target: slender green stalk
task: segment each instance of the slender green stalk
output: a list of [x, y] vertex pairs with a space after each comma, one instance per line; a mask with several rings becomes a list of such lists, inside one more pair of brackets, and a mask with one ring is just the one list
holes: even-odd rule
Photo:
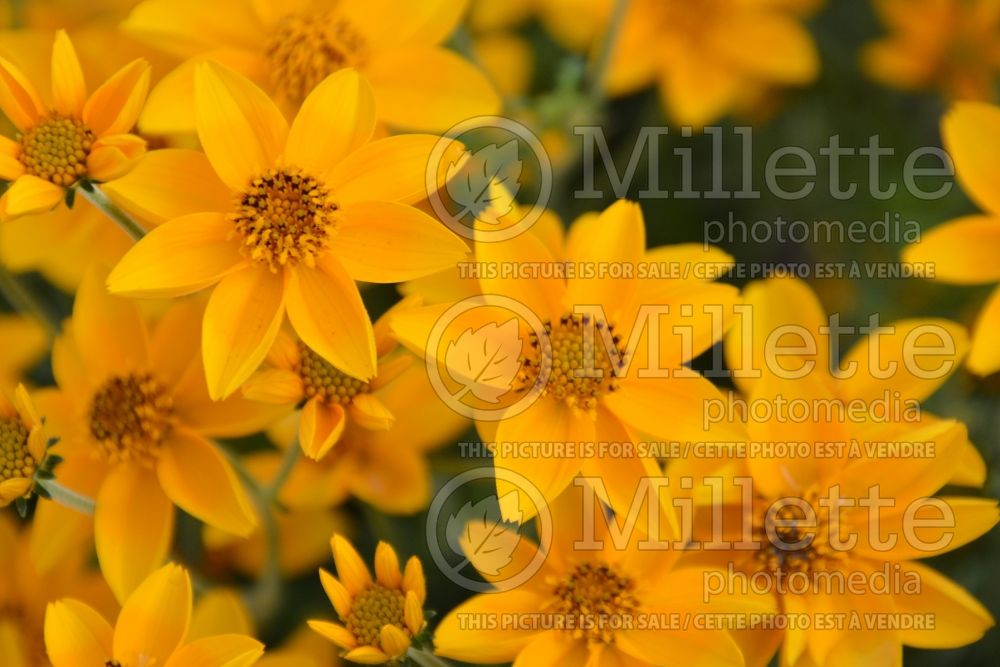
[[98, 185], [91, 183], [80, 186], [78, 192], [89, 202], [101, 211], [127, 233], [133, 240], [138, 241], [146, 234], [145, 230], [133, 219], [113, 202], [100, 190]]
[[594, 62], [589, 78], [589, 95], [592, 101], [596, 103], [603, 99], [604, 93], [604, 84], [607, 73], [620, 33], [621, 29], [629, 4], [629, 0], [616, 0], [608, 27], [598, 55]]
[[301, 449], [298, 442], [293, 442], [285, 451], [278, 470], [267, 487], [264, 491], [266, 499], [272, 504], [277, 501], [279, 495], [299, 459]]
[[450, 663], [433, 654], [430, 650], [411, 647], [406, 654], [408, 658], [421, 667], [450, 667]]
[[59, 321], [48, 307], [44, 305], [32, 291], [23, 285], [17, 277], [10, 273], [6, 266], [0, 265], [0, 292], [8, 303], [17, 311], [23, 314], [32, 316], [42, 324], [50, 336], [56, 335], [59, 330]]
[[90, 515], [94, 515], [95, 505], [95, 501], [86, 496], [71, 490], [63, 486], [57, 481], [53, 479], [35, 479], [36, 485], [42, 489], [49, 499], [59, 504], [83, 514]]

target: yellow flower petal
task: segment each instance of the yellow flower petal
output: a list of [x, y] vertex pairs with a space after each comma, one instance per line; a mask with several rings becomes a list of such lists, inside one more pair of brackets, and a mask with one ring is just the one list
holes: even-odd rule
[[[595, 266], [602, 262], [606, 262], [635, 267], [642, 260], [645, 249], [645, 231], [642, 212], [637, 203], [621, 200], [607, 208], [600, 216], [582, 218], [571, 227], [566, 251], [568, 260], [583, 265]], [[571, 307], [576, 304], [602, 304], [607, 310], [629, 301], [636, 286], [636, 281], [610, 280], [596, 277], [569, 279], [564, 305]]]
[[[127, 370], [148, 368], [149, 359], [148, 336], [144, 320], [135, 302], [109, 294], [105, 286], [105, 272], [95, 266], [86, 273], [77, 293], [73, 308], [72, 333], [79, 351], [87, 355], [84, 361], [88, 370], [104, 373], [120, 373]], [[109, 340], [116, 340], [116, 345], [107, 345]]]
[[148, 91], [150, 79], [150, 64], [143, 59], [137, 59], [122, 68], [96, 90], [87, 101], [83, 109], [83, 121], [98, 137], [109, 135], [126, 133], [134, 127]]
[[291, 271], [287, 295], [287, 308], [292, 327], [306, 345], [322, 357], [344, 372], [363, 380], [371, 379], [376, 371], [374, 336], [371, 323], [355, 283], [343, 268], [330, 257], [326, 257], [312, 269], [300, 265]]
[[198, 0], [147, 0], [137, 4], [121, 26], [127, 33], [181, 58], [185, 58], [222, 44], [244, 47], [249, 50], [259, 49], [264, 37], [260, 20], [255, 14], [252, 4], [243, 0], [220, 0], [209, 5]]
[[728, 64], [711, 60], [693, 48], [676, 54], [669, 62], [665, 70], [661, 73], [660, 90], [664, 106], [676, 124], [699, 128], [718, 119], [727, 113], [736, 100], [741, 88], [741, 78], [735, 68]]
[[419, 277], [452, 267], [464, 259], [469, 249], [460, 238], [434, 219], [415, 208], [402, 204], [390, 202], [365, 202], [343, 206], [343, 220], [333, 245], [332, 252], [354, 280], [380, 283], [399, 282]]
[[469, 624], [463, 619], [476, 618], [486, 619], [513, 618], [518, 614], [537, 614], [547, 602], [536, 593], [525, 587], [495, 593], [477, 595], [462, 603], [441, 620], [434, 633], [435, 654], [451, 659], [482, 664], [504, 663], [513, 661], [520, 651], [540, 635], [540, 631], [519, 627], [500, 633], [494, 630]]
[[311, 459], [318, 461], [324, 458], [336, 444], [343, 433], [346, 422], [344, 409], [340, 404], [326, 405], [320, 398], [314, 397], [303, 406], [300, 422], [299, 433], [300, 445], [304, 453]]
[[1000, 331], [1000, 288], [994, 290], [979, 314], [973, 330], [973, 340], [967, 363], [969, 370], [981, 376], [986, 376], [1000, 370], [1000, 346], [996, 345], [997, 336]]
[[728, 633], [718, 630], [701, 629], [697, 630], [677, 630], [635, 629], [616, 633], [616, 644], [620, 650], [634, 659], [645, 661], [661, 661], [664, 655], [669, 655], [680, 664], [695, 664], [700, 662], [711, 665], [741, 667], [744, 663], [740, 649]]
[[403, 575], [403, 588], [408, 592], [414, 592], [422, 606], [426, 599], [426, 582], [421, 561], [416, 556], [411, 556], [407, 561]]
[[146, 141], [138, 136], [130, 134], [119, 134], [115, 135], [107, 135], [97, 140], [86, 160], [88, 176], [93, 180], [101, 182], [113, 180], [127, 173], [145, 153], [146, 147]]
[[404, 632], [394, 625], [388, 624], [383, 626], [380, 632], [380, 644], [387, 654], [392, 658], [398, 658], [405, 654], [411, 643], [410, 639]]
[[76, 600], [65, 599], [48, 604], [45, 615], [44, 630], [46, 652], [54, 667], [80, 667], [84, 665], [102, 665], [112, 658], [112, 629], [106, 620], [90, 607]]
[[912, 595], [898, 590], [892, 595], [896, 613], [933, 618], [934, 622], [932, 627], [921, 629], [907, 627], [899, 630], [904, 645], [922, 648], [955, 648], [978, 641], [996, 623], [988, 610], [959, 585], [928, 567], [914, 562], [900, 564], [902, 577], [919, 576], [920, 591]]
[[204, 638], [227, 634], [253, 634], [253, 623], [246, 605], [237, 590], [226, 588], [214, 588], [200, 595], [193, 609], [191, 623], [185, 641], [190, 642]]
[[198, 134], [205, 152], [219, 177], [233, 190], [242, 191], [254, 177], [273, 165], [284, 150], [289, 130], [284, 116], [264, 92], [244, 77], [218, 64], [207, 62], [198, 65], [195, 74], [196, 110]]
[[752, 8], [744, 11], [726, 12], [722, 14], [710, 41], [710, 49], [720, 57], [727, 59], [748, 76], [754, 76], [764, 81], [785, 84], [805, 84], [816, 78], [819, 70], [819, 60], [816, 47], [809, 32], [797, 19], [782, 12]]
[[282, 276], [273, 274], [264, 267], [254, 266], [226, 276], [214, 290], [206, 308], [203, 329], [203, 358], [210, 396], [217, 401], [235, 392], [262, 362], [280, 327], [284, 314], [285, 291]]
[[289, 130], [285, 155], [287, 163], [304, 169], [317, 176], [322, 176], [346, 156], [367, 142], [374, 131], [376, 118], [373, 93], [367, 81], [352, 69], [343, 69], [329, 76], [314, 89], [305, 99]]
[[395, 418], [389, 409], [373, 394], [360, 394], [353, 399], [349, 408], [352, 419], [364, 428], [371, 430], [389, 430], [393, 425]]
[[[542, 320], [562, 314], [565, 283], [562, 279], [502, 279], [498, 276], [488, 276], [480, 279], [481, 289], [484, 294], [494, 294], [506, 296], [514, 299], [527, 307]], [[476, 261], [489, 265], [499, 266], [520, 264], [537, 265], [552, 264], [555, 260], [547, 247], [534, 234], [524, 233], [502, 242], [478, 242], [475, 247]]]
[[331, 540], [331, 546], [339, 580], [353, 596], [365, 590], [372, 584], [372, 579], [367, 567], [354, 547], [342, 536], [336, 533]]
[[115, 627], [114, 642], [114, 657], [125, 664], [137, 665], [142, 663], [139, 657], [143, 657], [147, 663], [164, 665], [183, 640], [189, 628], [193, 596], [190, 578], [186, 570], [176, 564], [167, 564], [149, 575], [124, 604]]
[[164, 446], [157, 467], [157, 474], [164, 491], [171, 500], [187, 512], [211, 526], [245, 537], [251, 533], [256, 524], [255, 516], [245, 491], [227, 459], [220, 453], [215, 445], [193, 433], [176, 428]]
[[30, 478], [17, 477], [0, 481], [0, 507], [6, 506], [20, 497], [26, 496], [32, 487], [33, 482]]
[[237, 634], [225, 634], [200, 639], [184, 646], [176, 651], [163, 667], [248, 667], [256, 662], [264, 653], [264, 645], [251, 637]]
[[322, 568], [319, 572], [321, 583], [327, 595], [338, 615], [342, 619], [346, 619], [350, 613], [352, 601], [352, 597], [350, 593], [339, 580]]
[[81, 67], [72, 43], [64, 30], [59, 30], [56, 34], [52, 55], [51, 69], [53, 97], [55, 110], [64, 116], [79, 117], [82, 112], [86, 99], [86, 85]]
[[942, 133], [945, 145], [955, 164], [957, 178], [971, 198], [988, 211], [1000, 214], [1000, 194], [995, 186], [1000, 165], [1000, 109], [990, 104], [975, 102], [959, 102], [942, 119]]
[[351, 632], [341, 625], [333, 623], [314, 620], [307, 621], [309, 627], [338, 646], [346, 650], [351, 650], [357, 646], [357, 641]]
[[380, 540], [376, 548], [374, 564], [377, 582], [383, 586], [389, 588], [396, 588], [400, 586], [402, 582], [402, 575], [398, 558], [396, 553], [391, 545]]
[[6, 59], [0, 58], [0, 108], [10, 121], [20, 130], [27, 130], [46, 114], [46, 106], [30, 81], [20, 69]]
[[407, 627], [414, 636], [418, 634], [424, 629], [425, 621], [421, 602], [416, 592], [412, 590], [407, 590], [404, 602], [404, 619]]
[[250, 400], [278, 404], [294, 404], [299, 402], [304, 394], [304, 386], [300, 375], [292, 370], [273, 368], [256, 372], [242, 387], [243, 396]]
[[362, 646], [347, 652], [344, 656], [346, 660], [362, 664], [382, 664], [388, 662], [390, 658], [386, 653], [377, 648], [370, 646]]
[[[247, 266], [247, 262], [239, 252], [239, 240], [232, 238], [233, 225], [222, 213], [196, 213], [177, 218], [155, 228], [139, 242], [121, 259], [108, 278], [108, 288], [115, 294], [150, 297], [175, 297], [196, 292], [221, 281], [229, 275]], [[269, 276], [279, 283], [281, 277]]]
[[933, 268], [935, 280], [958, 284], [974, 284], [991, 283], [1000, 280], [1000, 217], [980, 216], [966, 216], [938, 226], [923, 234], [919, 242], [907, 246], [902, 253], [904, 262], [914, 264], [926, 264]]
[[3, 206], [0, 212], [0, 219], [9, 219], [24, 215], [48, 212], [61, 204], [65, 194], [62, 188], [48, 181], [29, 174], [23, 174], [16, 179], [3, 195]]
[[125, 600], [155, 568], [161, 565], [168, 553], [173, 533], [173, 505], [161, 489], [154, 473], [136, 465], [121, 464], [111, 471], [106, 478], [97, 497], [94, 525], [97, 552], [102, 572], [119, 601]]
[[17, 156], [20, 154], [20, 144], [0, 135], [0, 179], [5, 180], [12, 181], [24, 174], [25, 170], [23, 164], [19, 161]]
[[483, 73], [457, 54], [442, 48], [426, 47], [399, 49], [379, 54], [364, 70], [373, 88], [379, 117], [393, 127], [419, 131], [443, 131], [462, 121], [476, 116], [497, 114], [501, 108], [500, 97]]

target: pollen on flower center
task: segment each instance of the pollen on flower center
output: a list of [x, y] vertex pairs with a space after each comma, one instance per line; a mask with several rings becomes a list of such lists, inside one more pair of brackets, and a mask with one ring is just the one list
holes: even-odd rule
[[242, 238], [243, 252], [253, 260], [267, 264], [273, 272], [286, 265], [293, 266], [300, 262], [313, 267], [317, 255], [324, 251], [336, 230], [338, 206], [329, 190], [315, 179], [294, 168], [270, 169], [252, 180], [245, 192], [239, 194], [236, 201], [236, 212], [231, 216], [237, 232]]
[[370, 587], [356, 596], [352, 603], [350, 612], [345, 620], [345, 626], [357, 639], [359, 645], [380, 647], [380, 633], [383, 626], [392, 624], [408, 634], [404, 620], [405, 597], [401, 591], [384, 587], [374, 582]]
[[586, 315], [563, 315], [556, 324], [546, 320], [544, 327], [548, 345], [543, 345], [536, 333], [532, 332], [528, 354], [523, 358], [519, 379], [520, 386], [531, 387], [546, 364], [550, 364], [550, 373], [541, 394], [565, 402], [572, 407], [589, 411], [595, 409], [599, 398], [605, 394], [617, 390], [617, 380], [625, 363], [625, 350], [620, 336], [615, 333], [613, 325]]
[[15, 478], [31, 478], [34, 474], [38, 463], [31, 455], [28, 450], [29, 431], [17, 417], [0, 418], [0, 483]]
[[563, 617], [566, 629], [571, 631], [576, 639], [585, 638], [592, 643], [609, 643], [613, 641], [615, 628], [628, 627], [629, 618], [638, 610], [639, 604], [635, 594], [636, 585], [633, 579], [622, 574], [615, 568], [606, 564], [582, 563], [573, 570], [568, 577], [558, 583], [554, 591], [557, 599], [554, 611]]
[[295, 104], [300, 104], [312, 90], [329, 75], [345, 67], [356, 67], [364, 60], [365, 40], [348, 20], [331, 12], [288, 15], [278, 24], [265, 45], [265, 54], [270, 66], [271, 81], [280, 99]]
[[171, 431], [174, 408], [173, 400], [165, 387], [148, 373], [135, 373], [127, 375], [112, 377], [95, 392], [90, 409], [90, 434], [101, 444], [101, 453], [111, 462], [136, 462], [146, 465], [152, 465], [159, 453], [162, 444]]
[[[827, 523], [817, 504], [804, 498], [801, 503], [784, 504], [755, 518], [755, 538], [761, 546], [756, 555], [758, 570], [787, 575], [796, 572], [808, 573], [823, 568], [827, 560], [836, 555], [829, 547], [826, 532]], [[804, 504], [809, 504], [814, 510], [814, 516], [808, 516]]]
[[347, 406], [356, 395], [368, 392], [370, 387], [368, 383], [348, 375], [337, 369], [301, 341], [298, 344], [300, 360], [296, 369], [304, 385], [304, 391], [307, 398], [318, 396], [327, 403], [337, 403]]
[[19, 136], [20, 150], [19, 159], [28, 174], [44, 179], [61, 186], [69, 186], [87, 173], [86, 161], [95, 140], [95, 135], [81, 120], [55, 115], [42, 120]]

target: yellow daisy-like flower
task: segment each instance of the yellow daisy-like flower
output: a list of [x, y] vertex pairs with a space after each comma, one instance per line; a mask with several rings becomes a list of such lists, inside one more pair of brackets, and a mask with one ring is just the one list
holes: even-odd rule
[[153, 92], [139, 125], [147, 132], [165, 134], [193, 130], [192, 72], [200, 60], [213, 60], [238, 70], [266, 90], [289, 117], [327, 76], [347, 68], [356, 68], [372, 82], [380, 121], [396, 128], [440, 132], [469, 117], [499, 113], [501, 100], [481, 72], [457, 54], [440, 46], [455, 30], [467, 6], [467, 0], [419, 0], [402, 4], [394, 0], [297, 0], [285, 3], [227, 0], [214, 3], [210, 9], [195, 0], [147, 0], [138, 5], [124, 25], [126, 31], [154, 45], [189, 60], [164, 78]]
[[1000, 42], [1000, 14], [992, 0], [873, 0], [874, 6], [890, 34], [867, 45], [861, 55], [862, 68], [873, 79], [887, 86], [905, 90], [937, 90], [949, 100], [991, 100], [995, 98], [995, 87], [1000, 68], [996, 55]]
[[[153, 327], [148, 326], [134, 302], [106, 294], [101, 273], [92, 270], [81, 285], [66, 331], [54, 344], [53, 368], [58, 388], [40, 392], [37, 397], [53, 434], [61, 439], [53, 450], [65, 458], [56, 471], [60, 483], [96, 499], [93, 527], [100, 566], [119, 599], [124, 599], [144, 578], [164, 561], [172, 541], [175, 504], [206, 523], [240, 535], [248, 535], [257, 523], [250, 502], [229, 461], [209, 438], [241, 436], [258, 431], [283, 414], [281, 410], [236, 397], [218, 403], [208, 398], [199, 353], [199, 325], [203, 311], [197, 303], [181, 302], [169, 309]], [[43, 503], [35, 516], [37, 555], [44, 562], [56, 555], [69, 534], [89, 529], [89, 518], [53, 503]]]
[[416, 635], [421, 634], [425, 626], [423, 607], [426, 596], [426, 586], [421, 562], [413, 555], [402, 570], [395, 550], [386, 542], [379, 542], [375, 556], [375, 579], [352, 544], [340, 535], [334, 535], [331, 544], [338, 577], [320, 569], [321, 582], [342, 623], [312, 620], [308, 623], [311, 628], [343, 649], [346, 660], [367, 664], [380, 664], [402, 660]]
[[19, 131], [16, 140], [0, 137], [0, 181], [10, 181], [0, 201], [0, 220], [52, 210], [63, 201], [67, 189], [83, 179], [99, 182], [112, 180], [124, 174], [145, 151], [146, 143], [142, 138], [130, 133], [145, 100], [149, 84], [149, 67], [145, 60], [138, 59], [122, 68], [88, 97], [83, 73], [72, 44], [63, 30], [56, 34], [52, 56], [52, 105], [46, 104], [25, 74], [11, 62], [0, 57], [0, 107]]
[[[1000, 109], [990, 104], [969, 102], [955, 104], [942, 121], [942, 133], [945, 145], [954, 162], [958, 180], [966, 192], [985, 212], [956, 219], [933, 229], [903, 251], [903, 260], [909, 263], [930, 265], [934, 268], [934, 280], [961, 285], [991, 284], [1000, 282], [1000, 199], [997, 188], [1000, 177]], [[984, 376], [1000, 371], [1000, 347], [995, 343], [1000, 327], [1000, 285], [989, 296], [975, 324], [967, 365], [972, 372]]]
[[658, 84], [665, 109], [676, 124], [700, 127], [717, 120], [733, 109], [747, 94], [755, 92], [762, 86], [803, 86], [815, 80], [819, 70], [818, 54], [812, 38], [793, 11], [779, 3], [766, 1], [718, 0], [695, 2], [688, 0], [632, 0], [614, 48], [606, 84], [611, 95], [628, 94], [654, 83]]
[[[654, 550], [642, 545], [638, 531], [631, 531], [623, 544], [612, 539], [604, 506], [596, 499], [584, 500], [585, 489], [574, 485], [550, 505], [551, 542], [538, 570], [517, 587], [479, 594], [459, 605], [443, 618], [433, 634], [435, 653], [448, 658], [479, 664], [512, 663], [534, 667], [560, 667], [567, 665], [650, 667], [654, 665], [694, 665], [743, 667], [742, 653], [728, 632], [699, 625], [696, 617], [708, 614], [771, 613], [774, 605], [765, 597], [721, 595], [706, 603], [703, 589], [708, 567], [676, 567], [678, 551]], [[539, 555], [540, 546], [522, 536], [511, 556], [511, 564], [497, 571], [494, 557], [468, 546], [466, 555], [487, 582], [504, 581], [510, 567], [527, 568]], [[669, 618], [685, 618], [694, 621], [683, 627]]]
[[191, 623], [193, 600], [192, 586], [188, 572], [177, 565], [169, 564], [152, 573], [125, 602], [114, 628], [96, 611], [80, 601], [68, 598], [49, 604], [45, 619], [45, 645], [53, 667], [109, 666], [116, 667], [146, 667], [156, 665], [164, 667], [226, 667], [234, 665], [252, 666], [263, 654], [264, 645], [249, 636], [234, 634], [219, 635], [187, 641]]
[[[402, 135], [368, 143], [375, 129], [374, 98], [370, 86], [351, 68], [332, 74], [309, 95], [290, 127], [276, 105], [248, 80], [213, 63], [202, 63], [196, 74], [199, 137], [216, 176], [197, 188], [215, 208], [162, 223], [127, 253], [108, 278], [111, 292], [136, 296], [178, 296], [216, 285], [205, 312], [203, 355], [210, 396], [220, 399], [233, 393], [257, 368], [271, 348], [287, 312], [292, 327], [310, 349], [351, 376], [367, 381], [376, 373], [376, 354], [371, 324], [354, 280], [394, 282], [441, 270], [463, 258], [467, 249], [461, 240], [429, 216], [406, 204], [424, 197], [426, 164], [437, 137]], [[155, 207], [159, 198], [177, 197], [158, 182], [149, 184], [150, 195], [137, 184], [131, 196], [138, 206]], [[229, 189], [229, 200], [216, 201], [215, 194]]]
[[23, 385], [17, 385], [12, 402], [4, 393], [0, 393], [0, 509], [18, 499], [29, 496], [34, 488], [34, 475], [43, 463], [46, 454], [47, 442], [42, 422], [29, 395]]

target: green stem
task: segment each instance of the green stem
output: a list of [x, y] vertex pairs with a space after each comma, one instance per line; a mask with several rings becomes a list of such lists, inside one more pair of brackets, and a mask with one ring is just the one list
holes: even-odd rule
[[432, 653], [428, 650], [411, 647], [406, 654], [408, 658], [421, 667], [450, 667], [450, 663], [440, 658]]
[[599, 52], [590, 74], [588, 94], [592, 102], [598, 103], [604, 98], [604, 83], [619, 36], [620, 32], [629, 4], [629, 0], [616, 0], [612, 15]]
[[127, 233], [134, 241], [138, 241], [145, 236], [146, 232], [139, 224], [113, 202], [100, 190], [98, 184], [88, 183], [79, 188], [78, 192], [82, 194], [85, 199], [101, 211]]
[[59, 322], [47, 306], [43, 304], [32, 291], [23, 285], [16, 276], [10, 273], [6, 266], [0, 264], [0, 293], [15, 310], [23, 314], [34, 316], [45, 328], [50, 337], [56, 335], [59, 330]]
[[54, 479], [44, 480], [36, 479], [35, 482], [48, 496], [52, 501], [86, 515], [93, 515], [95, 508], [95, 501], [88, 497], [63, 486]]
[[271, 504], [276, 502], [284, 486], [298, 461], [301, 449], [297, 441], [294, 442], [285, 450], [278, 470], [268, 486], [263, 491], [266, 498]]

